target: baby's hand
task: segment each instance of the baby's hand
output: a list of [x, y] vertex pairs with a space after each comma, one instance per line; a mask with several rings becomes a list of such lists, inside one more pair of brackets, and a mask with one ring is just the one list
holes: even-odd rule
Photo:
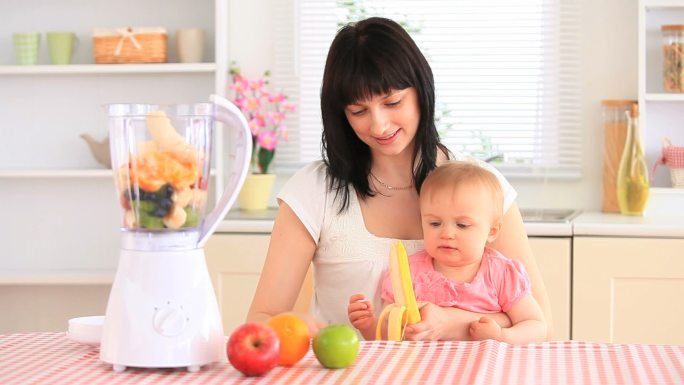
[[470, 335], [473, 340], [482, 340], [489, 339], [500, 340], [502, 331], [500, 326], [496, 322], [490, 318], [485, 316], [483, 316], [478, 320], [470, 323], [469, 332]]
[[349, 297], [348, 312], [348, 317], [353, 326], [362, 332], [367, 331], [373, 331], [375, 327], [375, 321], [373, 309], [371, 302], [367, 300], [363, 294], [356, 294]]

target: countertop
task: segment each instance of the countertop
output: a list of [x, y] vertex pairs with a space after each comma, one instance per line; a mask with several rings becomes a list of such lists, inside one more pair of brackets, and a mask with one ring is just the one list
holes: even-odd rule
[[[277, 210], [276, 208], [269, 208], [262, 211], [245, 211], [237, 209], [231, 210], [226, 217], [226, 219], [219, 224], [216, 231], [220, 233], [270, 233]], [[570, 222], [566, 223], [548, 222], [550, 223], [538, 222], [524, 224], [529, 236], [561, 236], [568, 237], [572, 236], [572, 225]]]
[[574, 236], [604, 236], [647, 237], [670, 238], [684, 238], [684, 217], [678, 216], [630, 216], [597, 212], [587, 212], [579, 215], [572, 222]]
[[[526, 222], [525, 227], [529, 236], [546, 237], [599, 236], [653, 237], [674, 238], [684, 238], [684, 217], [678, 216], [645, 216], [639, 217], [597, 212], [583, 212], [566, 223], [550, 222]], [[270, 208], [266, 210], [250, 212], [237, 209], [230, 211], [225, 220], [221, 222], [217, 228], [218, 233], [270, 233], [277, 208]]]

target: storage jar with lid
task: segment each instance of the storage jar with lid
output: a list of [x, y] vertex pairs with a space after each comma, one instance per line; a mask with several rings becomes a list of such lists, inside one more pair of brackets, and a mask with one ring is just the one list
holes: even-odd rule
[[665, 91], [672, 92], [684, 92], [684, 25], [662, 25], [661, 30], [663, 37], [663, 87]]
[[601, 102], [602, 108], [603, 134], [604, 138], [603, 155], [602, 180], [603, 193], [602, 196], [602, 211], [607, 212], [620, 212], [617, 197], [617, 179], [618, 169], [625, 143], [628, 123], [627, 114], [636, 100], [606, 99]]

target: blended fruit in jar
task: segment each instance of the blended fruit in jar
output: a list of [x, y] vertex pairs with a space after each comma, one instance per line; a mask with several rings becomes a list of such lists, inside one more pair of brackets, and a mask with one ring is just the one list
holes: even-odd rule
[[173, 229], [199, 227], [199, 219], [207, 200], [207, 177], [202, 174], [204, 157], [176, 131], [164, 111], [152, 111], [146, 117], [146, 125], [152, 140], [140, 143], [136, 154], [130, 153], [128, 163], [120, 167], [117, 173], [117, 186], [120, 193], [120, 203], [125, 210], [124, 217], [124, 227], [131, 229]]

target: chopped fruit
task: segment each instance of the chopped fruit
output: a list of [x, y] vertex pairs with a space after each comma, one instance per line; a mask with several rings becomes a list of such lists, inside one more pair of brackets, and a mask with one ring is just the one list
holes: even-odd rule
[[188, 205], [193, 196], [193, 192], [194, 191], [189, 188], [185, 188], [185, 189], [175, 191], [172, 196], [171, 198], [174, 203], [181, 207], [184, 207]]
[[119, 198], [120, 198], [120, 203], [124, 210], [130, 210], [131, 208], [130, 201], [128, 197], [126, 192], [122, 194], [121, 194]]
[[174, 205], [169, 209], [168, 213], [163, 219], [163, 224], [167, 227], [173, 229], [177, 229], [181, 227], [186, 221], [187, 214], [184, 209], [178, 206]]
[[164, 224], [162, 218], [156, 217], [144, 211], [140, 211], [138, 214], [139, 222], [141, 228], [154, 229], [164, 229]]
[[197, 211], [191, 207], [187, 207], [184, 209], [186, 213], [186, 219], [184, 225], [183, 223], [183, 227], [197, 227], [199, 223], [199, 215]]
[[197, 227], [201, 220], [201, 216], [207, 200], [208, 175], [202, 175], [208, 157], [174, 128], [170, 119], [161, 111], [153, 111], [146, 116], [146, 125], [152, 140], [137, 143], [137, 147], [129, 155], [128, 162], [120, 167], [116, 174], [117, 189], [120, 193], [120, 203], [124, 210], [124, 225], [129, 228], [162, 228], [177, 229], [183, 227]]

